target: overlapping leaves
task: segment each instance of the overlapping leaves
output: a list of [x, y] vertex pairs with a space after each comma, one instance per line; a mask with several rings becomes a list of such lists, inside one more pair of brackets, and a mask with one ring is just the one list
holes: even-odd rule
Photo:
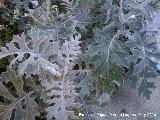
[[[26, 92], [24, 91], [24, 87], [25, 85], [23, 79], [17, 76], [16, 72], [8, 68], [8, 70], [4, 73], [1, 76], [0, 91], [0, 95], [2, 99], [1, 98], [0, 109], [0, 118], [3, 120], [10, 120], [14, 114], [14, 118], [15, 120], [17, 119], [30, 120], [34, 120], [37, 115], [39, 115], [38, 106], [38, 105], [35, 101], [35, 96], [32, 94], [35, 94], [36, 90], [36, 86], [34, 82], [33, 82], [31, 78], [27, 79], [28, 81], [32, 81], [30, 85], [31, 85], [32, 91]], [[12, 87], [16, 89], [14, 91], [10, 88]]]

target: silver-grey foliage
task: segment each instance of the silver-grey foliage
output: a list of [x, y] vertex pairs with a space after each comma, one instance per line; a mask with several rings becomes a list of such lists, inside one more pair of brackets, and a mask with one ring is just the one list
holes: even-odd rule
[[[21, 7], [28, 11], [24, 15], [33, 19], [33, 25], [30, 29], [24, 28], [26, 31], [19, 35], [15, 35], [10, 43], [6, 43], [6, 47], [1, 47], [0, 52], [0, 59], [10, 56], [10, 65], [6, 72], [2, 74], [0, 87], [0, 94], [6, 102], [0, 103], [0, 115], [3, 120], [10, 120], [13, 115], [15, 120], [19, 119], [30, 120], [34, 120], [39, 113], [46, 111], [47, 120], [51, 120], [55, 118], [57, 120], [83, 119], [87, 120], [96, 119], [94, 120], [102, 119], [97, 117], [96, 111], [105, 111], [102, 106], [106, 104], [116, 102], [112, 98], [114, 91], [123, 84], [136, 89], [141, 97], [141, 94], [148, 99], [150, 99], [151, 89], [155, 88], [154, 82], [147, 79], [152, 78], [158, 75], [157, 70], [157, 64], [159, 64], [160, 55], [159, 52], [160, 27], [159, 8], [154, 4], [158, 4], [159, 0], [72, 0], [47, 0], [44, 2], [38, 0], [33, 9], [29, 8], [28, 4], [34, 1], [26, 0], [14, 0], [15, 8], [17, 12], [21, 12]], [[35, 101], [40, 98], [43, 100], [46, 108], [41, 110], [34, 109], [41, 105]], [[10, 90], [10, 85], [16, 89], [16, 94]], [[127, 93], [127, 89], [125, 89], [118, 94]], [[136, 99], [133, 99], [132, 104], [136, 106]], [[26, 91], [28, 89], [34, 91], [35, 94]], [[124, 99], [132, 99], [133, 95], [131, 94], [130, 98], [121, 98]], [[84, 116], [79, 116], [80, 112], [86, 115]], [[96, 114], [96, 116], [92, 116], [92, 112]], [[37, 78], [34, 82], [33, 76]], [[24, 103], [26, 108], [23, 108]], [[117, 108], [120, 107], [118, 103]]]

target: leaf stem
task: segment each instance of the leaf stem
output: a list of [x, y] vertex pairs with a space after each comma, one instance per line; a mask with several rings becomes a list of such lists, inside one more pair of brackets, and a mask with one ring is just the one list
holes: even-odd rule
[[124, 23], [124, 18], [123, 9], [123, 5], [122, 7], [123, 3], [123, 0], [120, 0], [120, 4], [119, 2], [120, 6], [120, 19], [121, 23]]

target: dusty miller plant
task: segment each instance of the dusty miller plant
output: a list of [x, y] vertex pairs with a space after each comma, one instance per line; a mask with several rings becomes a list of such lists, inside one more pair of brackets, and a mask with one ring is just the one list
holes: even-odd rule
[[[159, 5], [159, 0], [47, 0], [44, 2], [40, 0], [35, 1], [27, 0], [15, 0], [11, 2], [15, 5], [16, 14], [24, 12], [22, 16], [30, 16], [34, 21], [31, 28], [26, 27], [25, 31], [19, 35], [14, 35], [11, 42], [6, 44], [6, 47], [1, 47], [0, 52], [0, 59], [10, 56], [10, 63], [8, 66], [6, 72], [1, 73], [0, 94], [1, 98], [0, 109], [0, 118], [3, 120], [34, 120], [43, 113], [46, 115], [47, 120], [69, 120], [82, 119], [86, 120], [95, 119], [92, 115], [100, 110], [91, 109], [97, 106], [101, 107], [109, 102], [109, 99], [116, 87], [125, 84], [138, 90], [139, 95], [149, 99], [151, 93], [150, 88], [155, 88], [153, 81], [147, 81], [148, 78], [152, 78], [159, 74], [157, 73], [160, 56], [159, 53], [159, 36], [160, 18]], [[79, 116], [81, 112], [85, 116]], [[27, 7], [32, 4], [32, 7]]]

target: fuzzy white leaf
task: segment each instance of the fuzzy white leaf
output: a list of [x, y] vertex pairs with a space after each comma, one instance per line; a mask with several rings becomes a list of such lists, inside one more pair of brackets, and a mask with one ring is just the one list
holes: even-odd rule
[[[31, 73], [39, 73], [41, 66], [41, 68], [50, 72], [54, 75], [56, 75], [60, 76], [60, 74], [57, 68], [54, 63], [49, 62], [49, 57], [52, 55], [56, 55], [58, 50], [59, 46], [58, 42], [52, 42], [48, 41], [53, 39], [52, 35], [48, 33], [49, 34], [42, 33], [42, 31], [38, 30], [37, 30], [34, 28], [33, 27], [29, 33], [30, 38], [31, 36], [31, 40], [26, 40], [24, 33], [20, 36], [22, 37], [14, 36], [14, 38], [10, 43], [6, 44], [6, 47], [2, 47], [1, 50], [0, 55], [0, 59], [7, 56], [12, 55], [19, 55], [11, 61], [10, 68], [15, 62], [19, 62], [18, 73], [20, 74], [18, 75], [23, 75], [25, 72], [27, 75], [26, 70], [29, 64], [35, 66], [34, 71], [28, 72]], [[27, 59], [26, 55], [29, 54], [29, 56]], [[19, 61], [21, 61], [20, 63]]]

